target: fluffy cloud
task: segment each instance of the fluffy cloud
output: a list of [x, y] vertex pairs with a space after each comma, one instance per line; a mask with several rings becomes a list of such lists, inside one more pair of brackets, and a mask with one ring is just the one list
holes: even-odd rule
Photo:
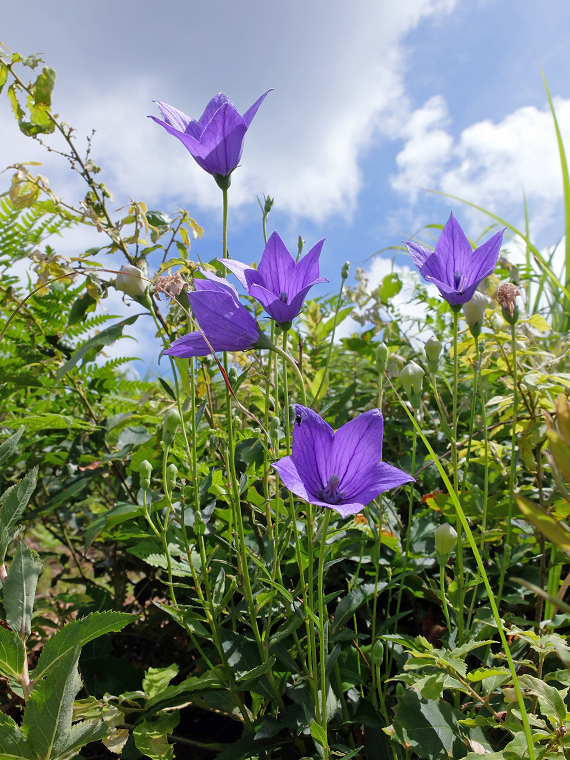
[[[94, 18], [86, 7], [76, 9], [78, 28], [88, 22], [91, 33], [74, 59], [76, 36], [48, 18], [46, 32], [55, 48], [65, 40], [62, 75], [65, 84], [56, 94], [57, 109], [84, 134], [95, 126], [95, 154], [111, 174], [113, 188], [123, 197], [130, 192], [154, 204], [166, 200], [191, 207], [219, 208], [219, 191], [211, 179], [197, 167], [181, 145], [144, 116], [155, 111], [151, 99], [163, 99], [197, 118], [213, 93], [223, 88], [243, 111], [270, 85], [275, 88], [262, 106], [247, 137], [242, 166], [234, 175], [231, 200], [234, 207], [253, 201], [261, 191], [277, 196], [281, 211], [318, 221], [335, 214], [351, 215], [361, 186], [359, 163], [375, 135], [397, 120], [405, 103], [406, 35], [428, 16], [451, 11], [457, 0], [356, 0], [350, 4], [320, 0], [310, 3], [298, 0], [285, 4], [266, 4], [261, 15], [257, 4], [222, 5], [214, 1], [195, 14], [183, 3], [177, 4], [178, 22], [167, 34], [154, 34], [164, 24], [163, 10], [144, 0], [144, 26], [138, 26], [129, 37], [117, 37], [117, 29], [131, 28], [132, 16], [113, 4], [117, 24], [98, 29], [105, 12]], [[2, 135], [11, 134], [0, 150], [0, 162], [38, 158], [41, 152], [4, 126], [9, 118], [5, 103], [0, 116]], [[88, 59], [91, 41], [105, 37], [113, 59], [84, 71], [77, 62]], [[42, 157], [64, 194], [72, 195], [76, 186], [69, 183], [70, 172], [54, 165], [54, 156]], [[211, 37], [216, 30], [215, 49]], [[154, 54], [141, 56], [144, 49]]]
[[[415, 202], [420, 188], [436, 189], [465, 199], [507, 218], [521, 223], [524, 193], [531, 209], [532, 231], [536, 233], [547, 227], [559, 212], [562, 193], [560, 161], [552, 117], [548, 106], [541, 110], [533, 106], [520, 108], [497, 123], [485, 119], [463, 130], [456, 140], [444, 128], [450, 122], [446, 104], [441, 96], [430, 98], [424, 106], [413, 113], [405, 130], [406, 143], [397, 158], [398, 173], [391, 178], [393, 187]], [[555, 97], [554, 102], [563, 138], [570, 145], [570, 100]]]

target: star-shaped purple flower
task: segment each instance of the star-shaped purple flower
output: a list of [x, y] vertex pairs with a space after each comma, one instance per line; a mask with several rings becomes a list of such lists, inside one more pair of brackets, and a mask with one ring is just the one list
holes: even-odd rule
[[284, 244], [278, 233], [274, 232], [270, 237], [264, 250], [261, 261], [257, 270], [233, 259], [219, 259], [223, 264], [234, 273], [248, 294], [258, 300], [269, 315], [278, 323], [291, 322], [300, 312], [307, 294], [311, 287], [317, 284], [329, 282], [327, 278], [319, 276], [319, 258], [324, 240], [320, 241], [297, 263]]
[[344, 425], [336, 432], [314, 411], [301, 405], [296, 405], [296, 422], [294, 426], [292, 456], [285, 457], [272, 465], [277, 471], [286, 487], [298, 496], [312, 504], [336, 510], [344, 517], [358, 513], [380, 493], [415, 480], [400, 469], [381, 462], [383, 430], [383, 417], [379, 409], [372, 409]]
[[415, 242], [404, 242], [415, 265], [424, 279], [436, 285], [442, 297], [452, 306], [458, 306], [470, 300], [482, 280], [494, 272], [503, 237], [504, 229], [497, 233], [474, 251], [455, 216], [452, 212], [432, 252]]
[[268, 90], [241, 116], [232, 102], [225, 94], [220, 93], [210, 100], [203, 114], [197, 122], [182, 112], [167, 104], [159, 101], [154, 101], [162, 114], [163, 120], [153, 116], [149, 117], [181, 141], [199, 165], [207, 172], [215, 176], [227, 177], [238, 165], [242, 154], [244, 137], [259, 107], [270, 90]]
[[[242, 351], [252, 348], [260, 339], [260, 332], [256, 320], [240, 302], [235, 287], [220, 278], [208, 273], [206, 280], [194, 280], [195, 291], [188, 294], [194, 316], [215, 351]], [[199, 331], [195, 331], [175, 340], [168, 349], [164, 351], [165, 354], [184, 358], [207, 355], [211, 353], [210, 348]]]

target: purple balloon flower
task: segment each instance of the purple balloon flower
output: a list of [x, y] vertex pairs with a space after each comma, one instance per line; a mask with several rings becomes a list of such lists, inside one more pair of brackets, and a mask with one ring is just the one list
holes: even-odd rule
[[437, 242], [433, 252], [414, 242], [404, 242], [415, 265], [424, 279], [435, 284], [443, 298], [452, 306], [458, 306], [470, 301], [480, 282], [494, 272], [502, 241], [504, 229], [494, 235], [477, 249], [473, 249], [453, 213], [452, 212]]
[[307, 294], [313, 285], [329, 282], [327, 278], [319, 276], [319, 258], [324, 240], [319, 241], [297, 264], [276, 231], [270, 237], [264, 250], [261, 261], [257, 270], [233, 259], [219, 259], [223, 264], [234, 273], [248, 294], [258, 300], [269, 315], [278, 323], [291, 322], [300, 312]]
[[[208, 273], [208, 280], [194, 280], [195, 291], [188, 294], [194, 316], [204, 332], [214, 351], [243, 351], [251, 348], [259, 341], [261, 336], [256, 320], [240, 302], [235, 288], [224, 280]], [[209, 355], [211, 350], [201, 333], [197, 331], [188, 334], [174, 341], [164, 354], [185, 358]]]
[[288, 489], [309, 503], [337, 510], [343, 517], [360, 512], [370, 502], [381, 493], [415, 480], [410, 475], [381, 461], [383, 430], [383, 417], [379, 409], [372, 409], [344, 425], [336, 432], [315, 412], [304, 406], [296, 405], [296, 423], [294, 427], [292, 455], [283, 458], [273, 465]]
[[268, 90], [250, 107], [242, 117], [233, 104], [225, 94], [221, 93], [211, 99], [201, 117], [197, 122], [182, 112], [167, 104], [159, 101], [154, 101], [162, 114], [163, 120], [153, 116], [149, 116], [182, 142], [199, 165], [207, 172], [215, 176], [227, 177], [238, 165], [242, 154], [244, 137], [259, 107], [270, 90]]

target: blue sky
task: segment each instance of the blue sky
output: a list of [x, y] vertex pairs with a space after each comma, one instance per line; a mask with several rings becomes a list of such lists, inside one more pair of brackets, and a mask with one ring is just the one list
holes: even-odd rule
[[[206, 232], [195, 248], [205, 260], [220, 254], [220, 191], [193, 162], [181, 144], [145, 117], [154, 112], [153, 98], [163, 100], [198, 118], [211, 95], [224, 90], [243, 112], [267, 87], [274, 87], [253, 122], [231, 191], [230, 254], [247, 262], [259, 259], [263, 248], [257, 195], [267, 193], [277, 198], [269, 223], [293, 249], [300, 233], [309, 245], [326, 236], [321, 268], [336, 291], [343, 261], [362, 262], [379, 249], [399, 243], [427, 222], [445, 222], [451, 207], [474, 237], [487, 225], [483, 217], [420, 189], [427, 187], [455, 193], [521, 222], [523, 187], [529, 199], [533, 231], [540, 247], [555, 243], [561, 234], [561, 183], [553, 131], [537, 61], [542, 64], [557, 104], [562, 131], [570, 143], [570, 64], [567, 51], [570, 5], [566, 0], [357, 0], [291, 0], [286, 3], [171, 0], [159, 5], [149, 0], [71, 4], [65, 0], [23, 0], [3, 10], [3, 43], [22, 53], [41, 51], [58, 72], [55, 100], [59, 113], [82, 133], [97, 129], [94, 151], [114, 191], [117, 208], [132, 196], [166, 212], [184, 204]], [[66, 166], [18, 134], [5, 99], [0, 102], [0, 164], [41, 159], [53, 187], [62, 196], [79, 199], [81, 189]], [[97, 244], [95, 232], [83, 231], [56, 246], [65, 254]], [[387, 262], [366, 263], [373, 283], [386, 271]], [[9, 173], [0, 180], [0, 192], [9, 184]]]

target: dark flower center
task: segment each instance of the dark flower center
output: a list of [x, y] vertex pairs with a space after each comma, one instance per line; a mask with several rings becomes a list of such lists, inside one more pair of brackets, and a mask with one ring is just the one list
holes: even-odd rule
[[286, 292], [284, 291], [282, 291], [279, 296], [279, 298], [283, 303], [287, 303], [287, 299], [288, 297]]
[[460, 296], [464, 291], [465, 277], [462, 273], [456, 272], [454, 274], [454, 287]]
[[333, 504], [337, 504], [344, 499], [344, 494], [338, 491], [340, 480], [339, 476], [333, 473], [328, 479], [328, 485], [322, 490], [321, 498], [328, 503]]

